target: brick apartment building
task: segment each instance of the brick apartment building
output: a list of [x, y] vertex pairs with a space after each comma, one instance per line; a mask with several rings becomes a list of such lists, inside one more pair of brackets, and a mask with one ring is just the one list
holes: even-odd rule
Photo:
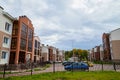
[[93, 47], [91, 50], [90, 56], [91, 58], [91, 60], [95, 60], [94, 49]]
[[99, 61], [100, 59], [100, 46], [96, 46], [94, 49], [94, 60], [95, 60]]
[[49, 52], [49, 61], [53, 62], [54, 60], [55, 62], [57, 57], [56, 52], [56, 48], [52, 46], [48, 46]]
[[4, 11], [4, 10], [0, 5], [0, 65], [7, 64], [9, 63], [10, 47], [11, 44], [12, 30], [13, 25], [14, 17], [11, 16], [11, 15]]
[[49, 60], [50, 61], [52, 62], [54, 60], [53, 57], [53, 47], [52, 46], [48, 46], [47, 44], [48, 48]]
[[102, 37], [103, 47], [104, 55], [103, 60], [111, 60], [110, 48], [109, 37], [109, 33], [103, 33]]
[[34, 29], [31, 21], [27, 16], [26, 16], [20, 16], [19, 19], [16, 19], [13, 24], [13, 29], [12, 36], [11, 47], [10, 58], [9, 63], [12, 64], [26, 63], [26, 60], [33, 61], [33, 56], [34, 58], [33, 53], [33, 45], [34, 47], [33, 42]]

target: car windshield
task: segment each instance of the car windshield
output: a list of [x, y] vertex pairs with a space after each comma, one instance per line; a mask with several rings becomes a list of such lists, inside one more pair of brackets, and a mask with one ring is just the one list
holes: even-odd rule
[[78, 64], [83, 65], [88, 65], [85, 63], [81, 62]]

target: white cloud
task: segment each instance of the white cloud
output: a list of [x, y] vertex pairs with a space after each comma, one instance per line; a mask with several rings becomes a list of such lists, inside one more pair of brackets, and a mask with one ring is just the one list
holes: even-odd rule
[[92, 20], [97, 21], [101, 21], [111, 18], [109, 17], [113, 17], [115, 15], [119, 15], [120, 13], [119, 6], [120, 8], [120, 1], [119, 0], [113, 1], [115, 0], [70, 0], [72, 1], [70, 5], [70, 9], [71, 8], [79, 12], [79, 11], [86, 14], [86, 16], [87, 16]]
[[72, 0], [70, 6], [71, 8], [76, 10], [80, 10], [88, 14], [91, 13], [95, 12], [94, 11], [94, 9], [90, 8], [88, 4], [88, 0]]

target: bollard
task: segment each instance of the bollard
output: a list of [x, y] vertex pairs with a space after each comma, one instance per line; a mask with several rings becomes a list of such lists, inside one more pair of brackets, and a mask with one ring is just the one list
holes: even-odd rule
[[102, 62], [102, 72], [103, 70], [103, 60]]
[[4, 68], [3, 78], [5, 78], [5, 73], [7, 65], [5, 63]]
[[31, 61], [31, 76], [33, 72], [33, 63]]
[[53, 73], [55, 73], [55, 61], [53, 61]]
[[116, 65], [117, 64], [113, 63], [114, 70], [116, 71]]

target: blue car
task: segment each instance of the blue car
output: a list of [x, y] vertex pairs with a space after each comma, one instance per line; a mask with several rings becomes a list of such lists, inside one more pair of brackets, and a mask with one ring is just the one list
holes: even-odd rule
[[89, 68], [89, 67], [86, 63], [80, 62], [78, 63], [73, 63], [69, 65], [64, 66], [65, 70], [88, 70]]
[[65, 66], [70, 65], [74, 62], [65, 62], [63, 65]]

